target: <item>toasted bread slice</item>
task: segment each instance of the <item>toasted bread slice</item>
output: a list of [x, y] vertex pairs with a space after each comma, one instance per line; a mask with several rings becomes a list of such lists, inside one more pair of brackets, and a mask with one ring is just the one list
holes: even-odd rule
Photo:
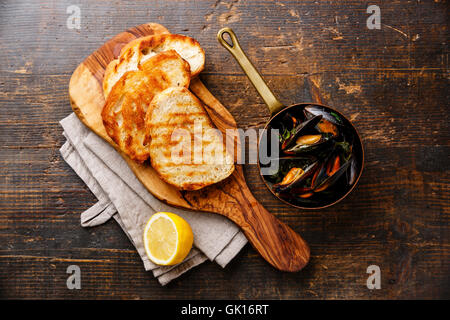
[[144, 37], [140, 37], [133, 40], [129, 42], [123, 47], [122, 48], [119, 54], [119, 56], [130, 47], [133, 46], [140, 41], [142, 41], [142, 39], [156, 35], [170, 34], [169, 30], [161, 25], [160, 24], [152, 23], [151, 24], [151, 28], [153, 29], [154, 33], [153, 35], [149, 35]]
[[108, 134], [117, 145], [131, 158], [139, 162], [145, 161], [149, 155], [148, 146], [149, 138], [145, 132], [145, 116], [147, 109], [155, 94], [160, 92], [167, 88], [175, 86], [188, 87], [190, 82], [190, 68], [188, 63], [184, 60], [173, 50], [162, 52], [147, 60], [142, 66], [143, 71], [130, 71], [124, 74], [115, 85], [106, 100], [105, 106], [102, 111], [102, 117], [104, 125]]
[[187, 89], [182, 87], [173, 87], [165, 90], [155, 96], [148, 110], [146, 117], [146, 129], [151, 137], [150, 148], [150, 158], [152, 166], [166, 182], [182, 190], [196, 190], [220, 181], [228, 177], [234, 170], [233, 158], [227, 153], [222, 134], [213, 125], [201, 102]]
[[157, 54], [164, 51], [174, 50], [184, 59], [189, 63], [191, 72], [191, 77], [195, 76], [203, 70], [205, 61], [205, 54], [199, 43], [194, 39], [186, 36], [174, 34], [162, 34], [143, 37], [132, 41], [123, 48], [118, 59], [112, 61], [108, 66], [105, 72], [103, 83], [104, 95], [106, 99], [114, 84], [121, 78], [123, 74], [129, 71], [139, 70], [145, 61]]

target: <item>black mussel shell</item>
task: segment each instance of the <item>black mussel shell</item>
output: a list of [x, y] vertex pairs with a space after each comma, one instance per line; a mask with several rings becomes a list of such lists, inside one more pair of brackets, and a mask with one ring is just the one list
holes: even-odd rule
[[292, 115], [288, 112], [286, 112], [283, 116], [281, 120], [282, 125], [288, 129], [292, 129], [297, 126], [297, 125], [299, 121]]
[[339, 115], [331, 111], [327, 111], [322, 108], [318, 106], [309, 105], [304, 108], [304, 113], [307, 119], [310, 119], [320, 115], [326, 120], [336, 125], [340, 126], [344, 126], [344, 122], [343, 121]]
[[333, 141], [332, 136], [327, 134], [324, 134], [320, 135], [314, 135], [316, 136], [320, 136], [320, 139], [315, 142], [310, 144], [302, 143], [297, 143], [298, 137], [295, 142], [290, 148], [283, 150], [286, 154], [296, 154], [309, 153], [314, 151], [318, 151], [319, 149], [324, 148], [330, 146]]
[[287, 139], [283, 142], [281, 148], [283, 151], [291, 147], [295, 142], [298, 136], [302, 135], [306, 132], [312, 128], [314, 128], [317, 124], [322, 118], [321, 114], [305, 121], [297, 125], [294, 130], [295, 130], [293, 134]]
[[312, 174], [313, 174], [319, 163], [317, 161], [307, 166], [305, 169], [295, 167], [290, 169], [290, 170], [280, 183], [273, 185], [274, 191], [279, 193], [284, 192], [298, 185]]
[[[327, 173], [328, 169], [324, 171], [322, 171], [322, 176], [317, 178], [316, 185], [314, 186], [314, 190], [317, 194], [317, 192], [321, 192], [333, 186], [342, 176], [348, 169], [351, 164], [351, 161], [346, 161], [344, 164], [340, 165], [339, 169], [335, 170], [332, 170], [332, 173]], [[331, 162], [331, 166], [334, 166], [333, 162], [340, 156], [335, 156], [337, 157], [332, 157], [329, 161]]]
[[355, 183], [357, 176], [358, 171], [357, 168], [357, 162], [355, 157], [353, 155], [349, 162], [351, 162], [349, 168], [348, 166], [347, 175], [347, 181], [349, 186], [353, 185]]

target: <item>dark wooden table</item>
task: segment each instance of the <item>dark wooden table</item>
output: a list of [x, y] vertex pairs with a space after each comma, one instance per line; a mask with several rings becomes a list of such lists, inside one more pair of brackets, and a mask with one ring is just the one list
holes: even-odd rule
[[[1, 1], [0, 9], [0, 298], [103, 298], [158, 299], [162, 298], [319, 299], [450, 298], [449, 189], [449, 58], [448, 3], [444, 1], [380, 1], [381, 29], [369, 30], [366, 25], [368, 3], [364, 1], [156, 1], [106, 1]], [[201, 76], [209, 89], [232, 113], [241, 128], [261, 127], [269, 117], [266, 107], [231, 55], [216, 42], [216, 33], [223, 26], [231, 26], [240, 38], [242, 46], [278, 96], [287, 104], [309, 99], [303, 83], [308, 76], [318, 85], [327, 102], [351, 118], [362, 135], [366, 153], [365, 171], [356, 190], [342, 202], [323, 211], [296, 210], [275, 199], [263, 184], [254, 165], [246, 165], [246, 177], [250, 188], [267, 209], [304, 236], [311, 246], [312, 258], [305, 270], [294, 274], [278, 272], [260, 258], [249, 245], [224, 269], [212, 263], [204, 263], [163, 288], [144, 268], [140, 259], [125, 235], [114, 221], [88, 230], [80, 226], [80, 214], [97, 200], [61, 157], [58, 150], [65, 140], [58, 122], [71, 112], [68, 97], [68, 83], [72, 72], [83, 59], [108, 39], [127, 28], [147, 22], [159, 22], [174, 32], [196, 37], [206, 51], [207, 65]], [[80, 265], [82, 275], [82, 290], [68, 290], [66, 268], [72, 264]], [[373, 264], [381, 268], [381, 290], [369, 290], [366, 285], [368, 266]], [[74, 3], [81, 9], [81, 30], [68, 29], [66, 8]]]

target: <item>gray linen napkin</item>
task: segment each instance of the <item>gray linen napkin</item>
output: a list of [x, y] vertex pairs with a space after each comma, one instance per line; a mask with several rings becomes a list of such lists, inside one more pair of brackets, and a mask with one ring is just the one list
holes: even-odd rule
[[[96, 204], [81, 214], [81, 223], [83, 227], [95, 226], [103, 223], [113, 217], [122, 228], [136, 248], [143, 261], [145, 270], [151, 270], [160, 283], [164, 285], [190, 269], [209, 259], [224, 267], [231, 261], [247, 242], [246, 238], [236, 225], [227, 219], [219, 215], [185, 210], [169, 206], [161, 202], [148, 192], [135, 176], [125, 161], [109, 144], [85, 127], [73, 113], [60, 122], [64, 130], [64, 135], [68, 140], [60, 149], [62, 156], [86, 184], [99, 200]], [[145, 224], [151, 216], [157, 211], [167, 211], [175, 213], [186, 219], [193, 229], [194, 237], [194, 247], [183, 262], [175, 266], [166, 267], [153, 264], [146, 255], [142, 239], [142, 235]]]

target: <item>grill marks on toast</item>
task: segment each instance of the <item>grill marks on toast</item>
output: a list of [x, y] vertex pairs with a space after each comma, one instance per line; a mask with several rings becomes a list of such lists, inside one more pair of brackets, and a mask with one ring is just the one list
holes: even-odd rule
[[135, 45], [125, 49], [124, 56], [128, 51], [132, 51], [136, 54], [140, 55], [140, 62], [145, 61], [152, 56], [160, 52], [170, 50], [175, 50], [184, 59], [190, 64], [192, 76], [193, 77], [199, 74], [204, 69], [205, 56], [204, 52], [199, 43], [194, 39], [186, 36], [175, 34], [163, 34], [165, 35], [151, 36], [142, 38], [142, 40]]
[[145, 116], [148, 108], [154, 96], [165, 89], [170, 87], [177, 86], [188, 87], [190, 82], [190, 68], [188, 63], [184, 60], [173, 50], [162, 52], [147, 60], [142, 66], [142, 70], [126, 72], [113, 87], [107, 98], [102, 113], [103, 122], [108, 134], [117, 145], [131, 158], [142, 163], [149, 157], [148, 144], [150, 139], [145, 130]]
[[[139, 38], [130, 42], [122, 49], [118, 59], [112, 61], [106, 68], [103, 82], [104, 94], [106, 101], [102, 114], [103, 121], [108, 134], [121, 150], [133, 159], [142, 163], [151, 155], [151, 163], [162, 179], [180, 189], [187, 190], [196, 190], [220, 181], [229, 176], [234, 170], [233, 158], [227, 153], [223, 137], [214, 127], [202, 104], [188, 89], [191, 78], [199, 74], [204, 68], [205, 54], [197, 41], [189, 37], [167, 33]], [[181, 129], [183, 134], [177, 136], [176, 132]], [[173, 152], [174, 148], [179, 150], [178, 154]]]
[[197, 75], [204, 69], [205, 56], [204, 52], [200, 45], [195, 39], [181, 35], [171, 34], [162, 34], [139, 38], [132, 41], [122, 48], [119, 58], [111, 62], [106, 69], [103, 82], [104, 96], [107, 97], [115, 84], [126, 72], [138, 70], [142, 70], [143, 64], [149, 59], [161, 52], [174, 50], [185, 60], [189, 63], [191, 72], [191, 78]]
[[225, 179], [234, 171], [233, 159], [226, 151], [223, 138], [214, 127], [201, 102], [186, 88], [177, 87], [167, 89], [155, 96], [148, 110], [146, 118], [146, 129], [151, 137], [150, 148], [150, 157], [152, 165], [160, 175], [162, 179], [180, 189], [187, 190], [196, 190]]

